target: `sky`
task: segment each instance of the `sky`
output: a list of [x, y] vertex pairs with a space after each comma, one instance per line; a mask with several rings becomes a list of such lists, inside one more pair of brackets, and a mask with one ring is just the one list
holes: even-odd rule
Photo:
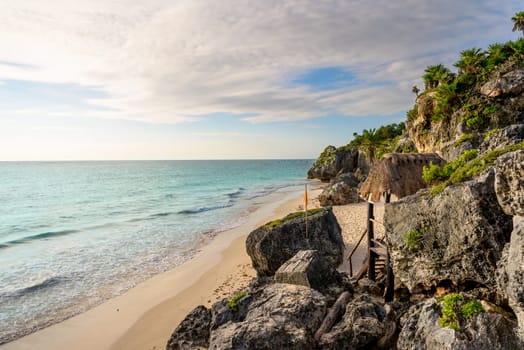
[[338, 146], [349, 143], [354, 132], [404, 120], [406, 112], [414, 104], [413, 85], [423, 86], [420, 76], [428, 65], [441, 63], [451, 68], [462, 50], [473, 47], [486, 48], [491, 43], [517, 39], [522, 34], [512, 32], [511, 16], [524, 9], [522, 1], [504, 0], [396, 0], [187, 0], [0, 0], [0, 160], [84, 160], [316, 158], [329, 143]]

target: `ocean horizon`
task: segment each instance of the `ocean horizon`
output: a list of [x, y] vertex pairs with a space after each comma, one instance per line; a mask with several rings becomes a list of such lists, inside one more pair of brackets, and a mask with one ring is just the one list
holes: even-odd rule
[[239, 225], [269, 194], [297, 192], [306, 182], [306, 172], [314, 160], [180, 160], [98, 161], [44, 161], [0, 162], [0, 177], [3, 183], [0, 190], [0, 345], [76, 315], [126, 291], [144, 280], [175, 267], [190, 259], [204, 241], [220, 232]]

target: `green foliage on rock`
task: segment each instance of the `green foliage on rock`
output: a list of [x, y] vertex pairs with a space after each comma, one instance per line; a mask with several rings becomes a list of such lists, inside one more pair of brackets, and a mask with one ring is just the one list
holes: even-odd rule
[[238, 311], [238, 301], [245, 297], [248, 294], [244, 291], [242, 291], [232, 297], [228, 302], [228, 306], [229, 308], [233, 313], [237, 313]]
[[455, 142], [455, 146], [459, 146], [465, 142], [473, 140], [475, 136], [473, 133], [467, 133], [469, 134], [464, 134]]
[[441, 167], [430, 162], [429, 166], [423, 166], [423, 179], [427, 184], [431, 184], [449, 179], [457, 170], [462, 167], [471, 160], [476, 158], [479, 152], [475, 149], [471, 149], [464, 152], [457, 160], [446, 163], [445, 165]]
[[414, 251], [420, 249], [422, 245], [422, 241], [423, 235], [427, 230], [427, 228], [423, 228], [419, 229], [417, 228], [406, 232], [403, 236], [403, 238], [404, 242], [409, 249]]
[[466, 302], [463, 295], [456, 293], [452, 293], [445, 296], [437, 298], [438, 302], [442, 302], [442, 315], [439, 319], [439, 325], [442, 327], [447, 327], [456, 331], [460, 331], [460, 321], [471, 319], [475, 313], [485, 312], [485, 311], [480, 302], [476, 300], [470, 300]]
[[452, 293], [445, 296], [438, 301], [443, 301], [442, 315], [439, 319], [439, 325], [442, 327], [447, 327], [457, 331], [459, 330], [459, 314], [460, 310], [459, 303], [465, 299], [461, 294], [456, 293]]
[[462, 305], [461, 310], [463, 315], [465, 319], [469, 319], [473, 317], [474, 314], [482, 312], [486, 312], [485, 311], [481, 303], [476, 300], [472, 300]]
[[[275, 220], [265, 224], [264, 227], [267, 230], [271, 229], [293, 219], [301, 217], [305, 217], [305, 213], [304, 211], [300, 211], [298, 212], [292, 213], [280, 219]], [[315, 214], [324, 210], [323, 208], [315, 208], [307, 211], [307, 215], [310, 216]]]
[[448, 186], [452, 184], [459, 183], [469, 180], [474, 177], [479, 175], [485, 170], [493, 164], [498, 157], [506, 153], [524, 149], [524, 140], [521, 143], [510, 145], [496, 149], [485, 154], [477, 158], [478, 152], [475, 148], [464, 152], [459, 159], [447, 163], [441, 168], [432, 164], [423, 168], [423, 177], [426, 183], [435, 185], [430, 192], [433, 195], [438, 194]]

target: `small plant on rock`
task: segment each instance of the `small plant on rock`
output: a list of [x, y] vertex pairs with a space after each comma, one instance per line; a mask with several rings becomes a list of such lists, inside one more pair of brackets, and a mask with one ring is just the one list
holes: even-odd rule
[[411, 230], [406, 232], [403, 236], [404, 241], [407, 246], [408, 246], [410, 250], [415, 250], [413, 251], [420, 249], [422, 244], [422, 239], [423, 233], [428, 229], [413, 229]]
[[443, 302], [442, 315], [439, 319], [439, 325], [442, 327], [448, 327], [456, 331], [460, 330], [459, 329], [459, 318], [458, 314], [460, 310], [459, 306], [459, 302], [463, 301], [464, 297], [460, 294], [456, 293], [452, 293], [445, 296], [440, 300]]
[[485, 312], [485, 311], [480, 302], [476, 300], [471, 300], [464, 303], [465, 299], [463, 295], [456, 293], [453, 293], [437, 298], [437, 300], [443, 303], [442, 311], [442, 315], [439, 319], [439, 325], [442, 327], [448, 327], [456, 331], [460, 331], [460, 321], [471, 319], [476, 313]]
[[485, 311], [482, 305], [479, 301], [475, 300], [472, 300], [462, 305], [461, 310], [463, 315], [465, 319], [469, 319], [473, 317], [474, 314], [482, 312], [486, 312]]
[[238, 311], [238, 301], [245, 297], [248, 294], [244, 291], [242, 291], [232, 297], [229, 301], [228, 304], [229, 309], [234, 313], [237, 313]]

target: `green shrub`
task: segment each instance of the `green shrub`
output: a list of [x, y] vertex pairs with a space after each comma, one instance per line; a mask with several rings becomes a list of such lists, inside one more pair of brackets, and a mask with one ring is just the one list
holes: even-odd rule
[[442, 315], [439, 319], [439, 325], [442, 327], [448, 327], [456, 331], [460, 330], [459, 323], [460, 325], [460, 320], [467, 320], [472, 318], [475, 313], [485, 312], [485, 311], [480, 302], [476, 300], [472, 300], [465, 302], [465, 299], [463, 295], [456, 293], [453, 293], [437, 298], [438, 301], [443, 303], [442, 311]]
[[463, 315], [465, 319], [470, 319], [475, 313], [486, 312], [481, 304], [481, 303], [476, 300], [472, 300], [462, 305], [461, 310]]
[[442, 303], [443, 301], [442, 315], [439, 319], [439, 325], [442, 327], [448, 327], [456, 331], [460, 330], [459, 329], [459, 324], [458, 313], [460, 309], [459, 306], [459, 302], [463, 301], [464, 297], [460, 294], [456, 293], [451, 293], [441, 298]]
[[237, 313], [238, 311], [238, 301], [245, 297], [248, 294], [244, 291], [242, 291], [232, 297], [229, 301], [228, 304], [229, 309], [234, 313]]
[[427, 231], [427, 227], [422, 229], [413, 229], [409, 231], [406, 232], [403, 236], [404, 243], [407, 245], [410, 250], [417, 250], [421, 248], [422, 243], [423, 233]]
[[[265, 224], [264, 227], [267, 230], [271, 229], [283, 223], [296, 218], [303, 217], [305, 218], [305, 212], [303, 211], [297, 211], [299, 212], [291, 213], [284, 217], [270, 222]], [[307, 211], [307, 213], [308, 217], [322, 211], [324, 209], [322, 208], [314, 208], [316, 209], [311, 209]]]

